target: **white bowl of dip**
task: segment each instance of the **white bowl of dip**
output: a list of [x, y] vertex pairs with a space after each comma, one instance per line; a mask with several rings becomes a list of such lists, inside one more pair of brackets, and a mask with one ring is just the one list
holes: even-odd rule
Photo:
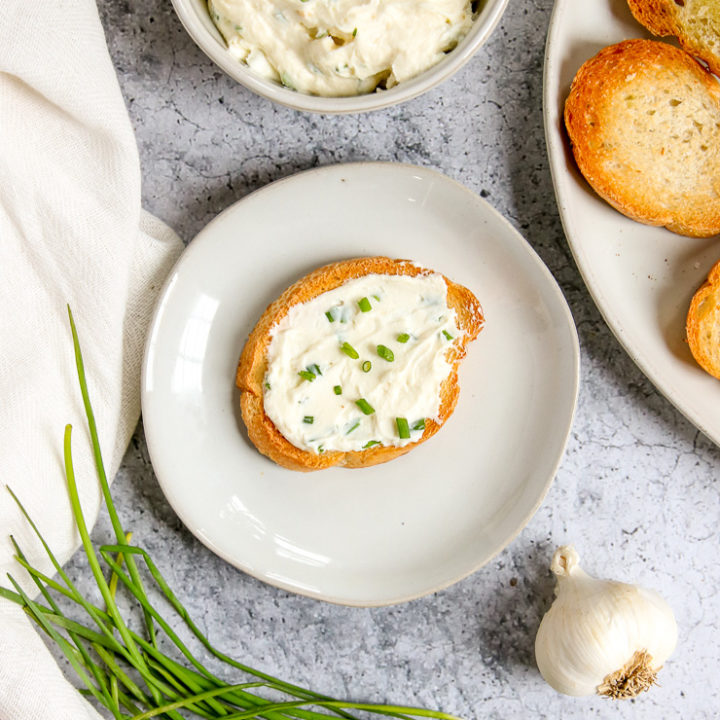
[[364, 94], [339, 97], [306, 94], [289, 88], [254, 71], [230, 52], [226, 42], [210, 16], [206, 0], [172, 0], [174, 8], [186, 30], [200, 48], [228, 75], [257, 94], [277, 103], [302, 111], [334, 114], [343, 113], [357, 113], [380, 109], [406, 101], [423, 93], [447, 79], [466, 63], [487, 40], [500, 20], [509, 0], [481, 0], [469, 30], [456, 47], [446, 53], [441, 60], [417, 76], [401, 82], [386, 90], [379, 90]]

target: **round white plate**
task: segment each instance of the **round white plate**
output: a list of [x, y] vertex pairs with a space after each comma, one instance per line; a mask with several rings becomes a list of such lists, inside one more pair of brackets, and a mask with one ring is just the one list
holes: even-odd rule
[[[576, 330], [564, 298], [547, 269], [522, 237], [482, 199], [441, 174], [414, 166], [368, 163], [335, 166], [309, 171], [267, 186], [225, 210], [193, 240], [171, 274], [157, 306], [146, 349], [142, 393], [144, 426], [153, 466], [169, 502], [189, 529], [214, 552], [253, 576], [290, 591], [347, 605], [382, 605], [408, 600], [447, 586], [481, 567], [513, 539], [539, 506], [556, 472], [570, 429], [577, 397], [579, 358]], [[332, 469], [306, 474], [283, 469], [259, 454], [249, 442], [239, 413], [239, 394], [233, 386], [236, 365], [245, 340], [264, 308], [294, 281], [316, 267], [342, 258], [385, 254], [414, 260], [468, 286], [478, 296], [486, 314], [486, 327], [470, 348], [460, 372], [461, 393], [457, 409], [439, 434], [405, 456], [376, 467], [355, 470]]]
[[620, 214], [595, 195], [576, 168], [565, 134], [562, 116], [564, 102], [574, 75], [583, 63], [604, 47], [628, 38], [649, 36], [642, 26], [633, 19], [625, 0], [595, 0], [587, 2], [556, 0], [546, 47], [544, 98], [545, 128], [551, 168], [559, 209], [569, 245], [589, 290], [609, 326], [625, 349], [648, 378], [682, 413], [714, 442], [720, 445], [720, 383], [702, 370], [694, 361], [685, 340], [685, 318], [692, 296], [720, 256], [720, 238], [692, 239], [634, 222]]

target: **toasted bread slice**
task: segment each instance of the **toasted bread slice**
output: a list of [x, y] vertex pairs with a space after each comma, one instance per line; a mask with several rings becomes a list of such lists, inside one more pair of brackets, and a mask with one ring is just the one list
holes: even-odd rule
[[712, 236], [720, 231], [720, 88], [714, 76], [684, 51], [659, 41], [636, 39], [606, 47], [582, 66], [574, 78], [565, 106], [565, 123], [578, 167], [593, 189], [620, 212], [642, 223], [665, 227], [679, 234], [700, 237]]
[[684, 49], [705, 61], [715, 74], [720, 75], [720, 3], [716, 0], [628, 0], [629, 8], [637, 20], [657, 36], [675, 36]]
[[694, 358], [703, 369], [716, 378], [720, 379], [720, 260], [711, 270], [707, 280], [694, 295], [688, 312], [686, 324], [686, 332], [689, 345]]
[[320, 454], [296, 447], [283, 436], [265, 412], [263, 397], [264, 380], [267, 368], [267, 352], [271, 339], [271, 330], [288, 312], [292, 306], [306, 302], [353, 279], [372, 274], [402, 275], [415, 276], [434, 272], [404, 260], [396, 260], [385, 257], [368, 257], [338, 262], [319, 268], [290, 286], [280, 297], [268, 306], [250, 335], [241, 355], [235, 381], [241, 392], [241, 411], [250, 439], [260, 452], [284, 467], [301, 471], [317, 470], [333, 466], [364, 467], [382, 463], [406, 453], [435, 434], [452, 413], [458, 400], [459, 388], [457, 371], [460, 362], [465, 355], [467, 343], [475, 339], [482, 328], [484, 319], [479, 303], [471, 291], [445, 278], [448, 306], [455, 310], [457, 327], [463, 332], [448, 347], [446, 358], [453, 369], [441, 385], [439, 417], [437, 421], [427, 419], [423, 434], [418, 440], [403, 446], [376, 446], [360, 451], [337, 452], [329, 450]]

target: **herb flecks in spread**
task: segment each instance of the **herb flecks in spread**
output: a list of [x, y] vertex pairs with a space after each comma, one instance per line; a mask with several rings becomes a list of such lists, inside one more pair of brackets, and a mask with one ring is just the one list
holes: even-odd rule
[[349, 96], [371, 92], [378, 87], [389, 87], [418, 75], [435, 64], [465, 36], [471, 27], [473, 17], [472, 0], [368, 0], [361, 2], [354, 0], [208, 0], [210, 15], [227, 42], [230, 53], [257, 73], [303, 93], [327, 96]]
[[[268, 365], [265, 379], [264, 410], [278, 429], [295, 447], [312, 451], [356, 451], [375, 446], [401, 446], [420, 439], [425, 428], [425, 418], [438, 419], [441, 385], [452, 370], [446, 356], [451, 337], [459, 336], [455, 313], [447, 304], [447, 284], [440, 274], [405, 276], [371, 274], [348, 282], [305, 303], [293, 306], [273, 328], [267, 354]], [[327, 322], [328, 307], [346, 319], [345, 323]], [[372, 312], [362, 310], [360, 300], [382, 298], [372, 302]], [[303, 420], [312, 416], [312, 424]]]

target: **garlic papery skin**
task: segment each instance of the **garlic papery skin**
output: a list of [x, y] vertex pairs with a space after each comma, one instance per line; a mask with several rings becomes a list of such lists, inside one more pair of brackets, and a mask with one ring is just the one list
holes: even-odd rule
[[557, 577], [556, 598], [541, 622], [536, 638], [535, 651], [537, 664], [543, 678], [559, 693], [576, 696], [599, 694], [617, 698], [634, 697], [654, 684], [656, 674], [677, 645], [677, 625], [672, 611], [666, 602], [654, 591], [625, 583], [597, 579], [584, 572], [579, 565], [579, 556], [572, 546], [562, 546], [556, 551], [550, 567]]

